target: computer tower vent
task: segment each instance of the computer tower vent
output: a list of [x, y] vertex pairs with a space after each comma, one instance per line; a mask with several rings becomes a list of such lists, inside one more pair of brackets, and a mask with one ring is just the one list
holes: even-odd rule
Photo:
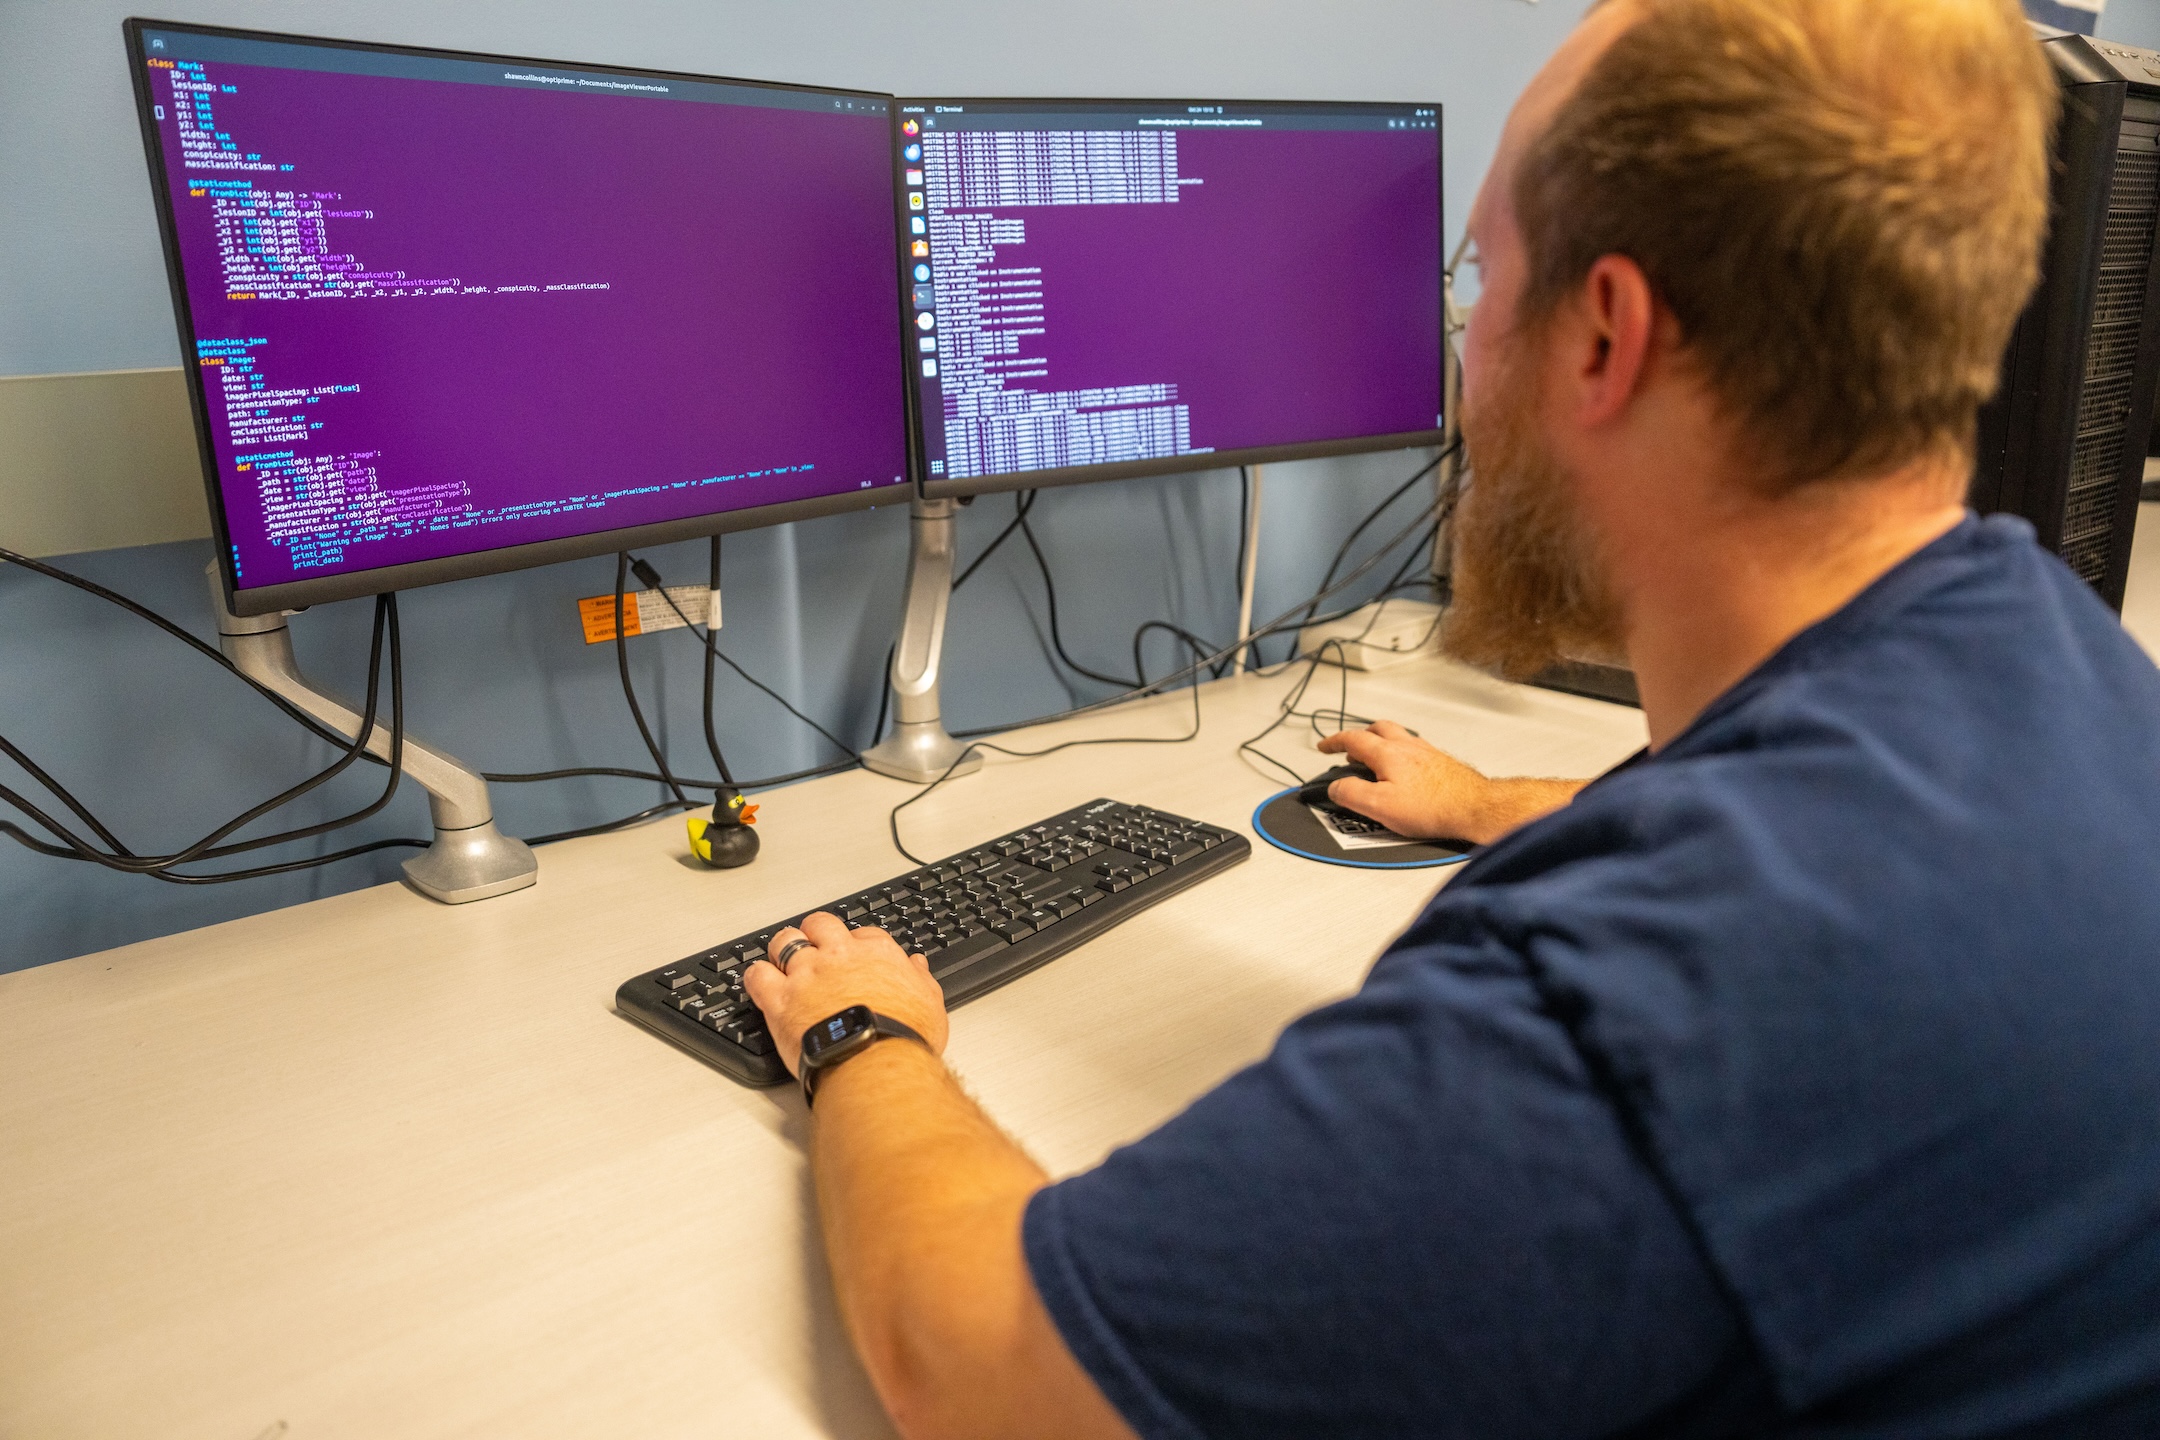
[[[2160, 112], [2160, 103], [2128, 100], [2109, 190], [2101, 256], [2059, 550], [2075, 573], [2099, 590], [2106, 582], [2120, 497], [2123, 447], [2132, 428], [2137, 362], [2150, 293], [2154, 239], [2160, 215], [2160, 127], [2128, 112]], [[2135, 420], [2140, 437], [2149, 431], [2152, 403], [2148, 395], [2144, 414]]]
[[2063, 111], [2054, 142], [2050, 230], [2042, 256], [2042, 275], [2005, 355], [2000, 390], [1981, 415], [1972, 502], [1976, 509], [2020, 514], [2032, 522], [2039, 538], [2111, 605], [2120, 608], [2160, 373], [2160, 289], [2154, 282], [2155, 247], [2160, 226], [2160, 55], [2065, 35], [2042, 43], [2062, 85]]

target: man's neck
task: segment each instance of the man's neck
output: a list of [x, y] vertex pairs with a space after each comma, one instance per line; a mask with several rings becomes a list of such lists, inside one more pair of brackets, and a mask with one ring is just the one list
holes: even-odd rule
[[[1951, 529], [1962, 519], [1963, 468], [1954, 461], [1928, 458], [1879, 477], [1815, 482], [1777, 499], [1760, 499], [1730, 476], [1688, 487], [1675, 497], [1680, 513], [1636, 513], [1616, 521], [1639, 531], [1615, 547], [1614, 587], [1624, 610], [1628, 657], [1637, 677], [1653, 749], [1661, 749], [1685, 730], [1707, 707], [1802, 631], [1838, 611], [1889, 570]], [[1643, 532], [1663, 525], [1665, 544]]]

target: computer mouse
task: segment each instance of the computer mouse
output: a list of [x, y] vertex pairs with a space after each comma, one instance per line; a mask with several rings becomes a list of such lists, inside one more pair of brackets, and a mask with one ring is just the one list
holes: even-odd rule
[[1334, 781], [1346, 778], [1355, 778], [1374, 782], [1378, 776], [1365, 764], [1354, 762], [1331, 769], [1307, 783], [1301, 788], [1299, 797], [1302, 802], [1308, 804], [1332, 804], [1328, 792]]

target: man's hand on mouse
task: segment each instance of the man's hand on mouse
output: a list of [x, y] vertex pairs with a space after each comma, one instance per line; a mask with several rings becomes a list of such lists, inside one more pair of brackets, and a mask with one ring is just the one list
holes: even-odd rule
[[1456, 839], [1487, 845], [1529, 820], [1565, 805], [1584, 782], [1490, 778], [1391, 721], [1381, 720], [1364, 729], [1339, 732], [1319, 742], [1321, 752], [1346, 755], [1374, 772], [1373, 781], [1348, 776], [1331, 784], [1328, 797], [1336, 803], [1385, 824], [1398, 834], [1418, 839]]
[[[801, 928], [783, 928], [768, 944], [768, 960], [751, 965], [744, 975], [744, 988], [763, 1014], [778, 1053], [791, 1073], [797, 1072], [802, 1034], [810, 1027], [852, 1005], [863, 1005], [912, 1027], [938, 1055], [947, 1045], [948, 1021], [943, 993], [922, 954], [907, 955], [886, 931], [873, 927], [852, 929], [832, 914], [819, 912], [806, 917]], [[773, 960], [787, 952], [788, 962], [784, 972]], [[811, 942], [789, 951], [800, 939]]]

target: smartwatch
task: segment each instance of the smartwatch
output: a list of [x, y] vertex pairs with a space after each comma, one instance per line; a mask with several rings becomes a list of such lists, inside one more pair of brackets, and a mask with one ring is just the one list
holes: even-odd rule
[[800, 1082], [806, 1105], [814, 1105], [815, 1092], [821, 1076], [885, 1038], [902, 1038], [929, 1046], [919, 1033], [901, 1022], [860, 1005], [848, 1007], [809, 1028], [802, 1037], [799, 1065]]

